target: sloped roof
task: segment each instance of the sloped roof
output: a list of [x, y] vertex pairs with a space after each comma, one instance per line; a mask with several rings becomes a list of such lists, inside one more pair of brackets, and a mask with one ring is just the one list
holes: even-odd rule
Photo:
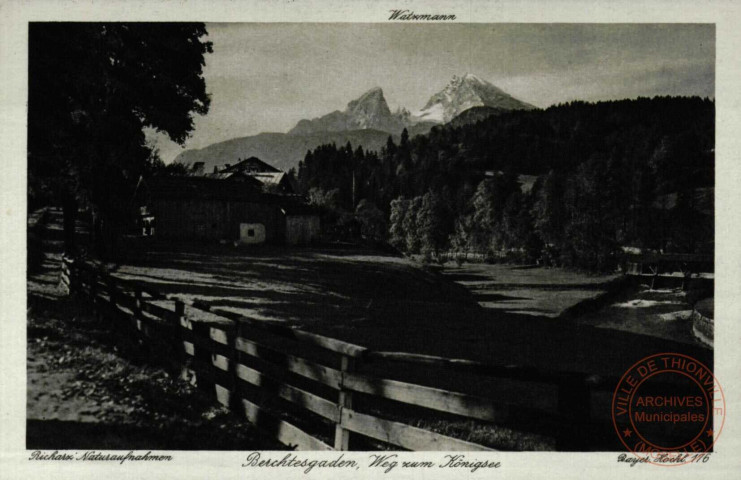
[[211, 173], [203, 175], [203, 176], [208, 178], [225, 180], [230, 178], [238, 172], [227, 172], [221, 171], [223, 172], [219, 172]]
[[241, 175], [236, 178], [223, 179], [206, 177], [182, 176], [165, 176], [153, 177], [145, 181], [145, 187], [149, 198], [190, 199], [239, 200], [255, 200], [259, 198], [262, 186], [260, 182], [248, 176]]
[[251, 173], [245, 173], [249, 176], [258, 180], [265, 185], [279, 185], [286, 176], [285, 172], [255, 172]]
[[137, 195], [142, 203], [149, 203], [152, 199], [213, 200], [240, 202], [248, 202], [274, 205], [280, 208], [285, 215], [315, 215], [320, 212], [316, 207], [306, 204], [304, 198], [299, 195], [293, 195], [266, 193], [262, 192], [262, 183], [248, 175], [238, 174], [228, 179], [206, 177], [180, 176], [163, 176], [153, 177], [144, 181]]
[[223, 170], [223, 172], [232, 172], [239, 171], [248, 172], [252, 171], [263, 172], [273, 172], [280, 173], [280, 170], [253, 156]]

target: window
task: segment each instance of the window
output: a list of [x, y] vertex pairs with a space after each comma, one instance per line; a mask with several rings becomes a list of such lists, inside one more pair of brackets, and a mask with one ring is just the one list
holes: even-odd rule
[[255, 235], [255, 230], [253, 229], [248, 229], [247, 235], [250, 237], [254, 237]]

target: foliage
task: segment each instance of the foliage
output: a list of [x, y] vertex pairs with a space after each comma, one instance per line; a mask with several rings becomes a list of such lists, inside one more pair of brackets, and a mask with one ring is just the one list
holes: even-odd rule
[[416, 225], [416, 232], [422, 254], [426, 256], [433, 255], [437, 256], [440, 250], [444, 249], [447, 245], [447, 238], [452, 216], [444, 195], [434, 191], [429, 191], [418, 201], [418, 207]]
[[409, 211], [410, 201], [402, 197], [398, 197], [392, 201], [390, 206], [391, 210], [389, 221], [389, 241], [394, 247], [403, 249], [405, 247], [406, 239], [406, 233], [404, 229], [405, 219]]
[[[144, 129], [149, 128], [165, 133], [174, 141], [182, 144], [193, 129], [193, 114], [207, 114], [210, 103], [202, 73], [205, 54], [212, 51], [211, 43], [200, 41], [207, 33], [204, 24], [184, 23], [49, 23], [30, 23], [29, 37], [28, 163], [29, 167], [29, 186], [43, 185], [52, 190], [54, 199], [64, 197], [65, 215], [73, 218], [79, 202], [92, 208], [97, 220], [96, 225], [115, 237], [130, 216], [130, 199], [138, 179], [157, 168], [157, 156], [146, 142]], [[74, 221], [64, 221], [67, 231]]]
[[189, 169], [186, 164], [175, 162], [166, 165], [158, 156], [156, 150], [153, 154], [154, 158], [149, 169], [152, 176], [183, 176], [189, 174]]
[[402, 222], [402, 230], [405, 235], [405, 249], [410, 253], [419, 253], [421, 244], [420, 239], [420, 233], [419, 222], [422, 217], [418, 214], [422, 204], [422, 197], [417, 196], [410, 200], [407, 212]]
[[[356, 197], [374, 203], [388, 217], [388, 239], [392, 244], [411, 253], [434, 252], [444, 249], [515, 257], [521, 261], [534, 261], [599, 270], [612, 268], [621, 246], [636, 246], [646, 249], [683, 252], [712, 251], [712, 215], [697, 200], [714, 185], [714, 102], [708, 99], [659, 97], [594, 103], [574, 102], [542, 110], [502, 113], [469, 125], [435, 127], [427, 135], [410, 138], [404, 133], [398, 146], [390, 136], [380, 153], [327, 144], [309, 152], [299, 167], [299, 188], [306, 193], [312, 188], [339, 189], [338, 207], [353, 212]], [[532, 189], [525, 189], [517, 175], [539, 176]]]
[[386, 234], [386, 222], [384, 213], [374, 204], [366, 199], [362, 199], [358, 204], [355, 212], [357, 218], [361, 225], [361, 233], [367, 237], [377, 239], [384, 239]]
[[333, 209], [338, 207], [340, 190], [337, 188], [325, 191], [323, 188], [315, 187], [308, 191], [308, 199], [310, 204], [320, 207], [330, 208]]

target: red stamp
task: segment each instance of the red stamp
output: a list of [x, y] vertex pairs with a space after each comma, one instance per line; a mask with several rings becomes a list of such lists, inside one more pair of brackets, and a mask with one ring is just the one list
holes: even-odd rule
[[632, 366], [619, 381], [614, 393], [611, 412], [615, 430], [624, 446], [639, 457], [642, 462], [665, 466], [674, 466], [707, 461], [707, 457], [723, 428], [725, 417], [725, 401], [722, 389], [710, 369], [692, 357], [676, 353], [661, 353], [644, 358]]

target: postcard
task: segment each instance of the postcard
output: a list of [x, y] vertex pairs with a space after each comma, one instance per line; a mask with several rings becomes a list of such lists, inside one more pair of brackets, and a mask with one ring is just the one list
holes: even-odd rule
[[725, 2], [485, 2], [471, 1], [297, 2], [4, 2], [2, 23], [3, 245], [0, 478], [122, 478], [481, 478], [488, 476], [580, 478], [723, 476], [738, 470], [739, 294], [738, 206], [739, 7]]

